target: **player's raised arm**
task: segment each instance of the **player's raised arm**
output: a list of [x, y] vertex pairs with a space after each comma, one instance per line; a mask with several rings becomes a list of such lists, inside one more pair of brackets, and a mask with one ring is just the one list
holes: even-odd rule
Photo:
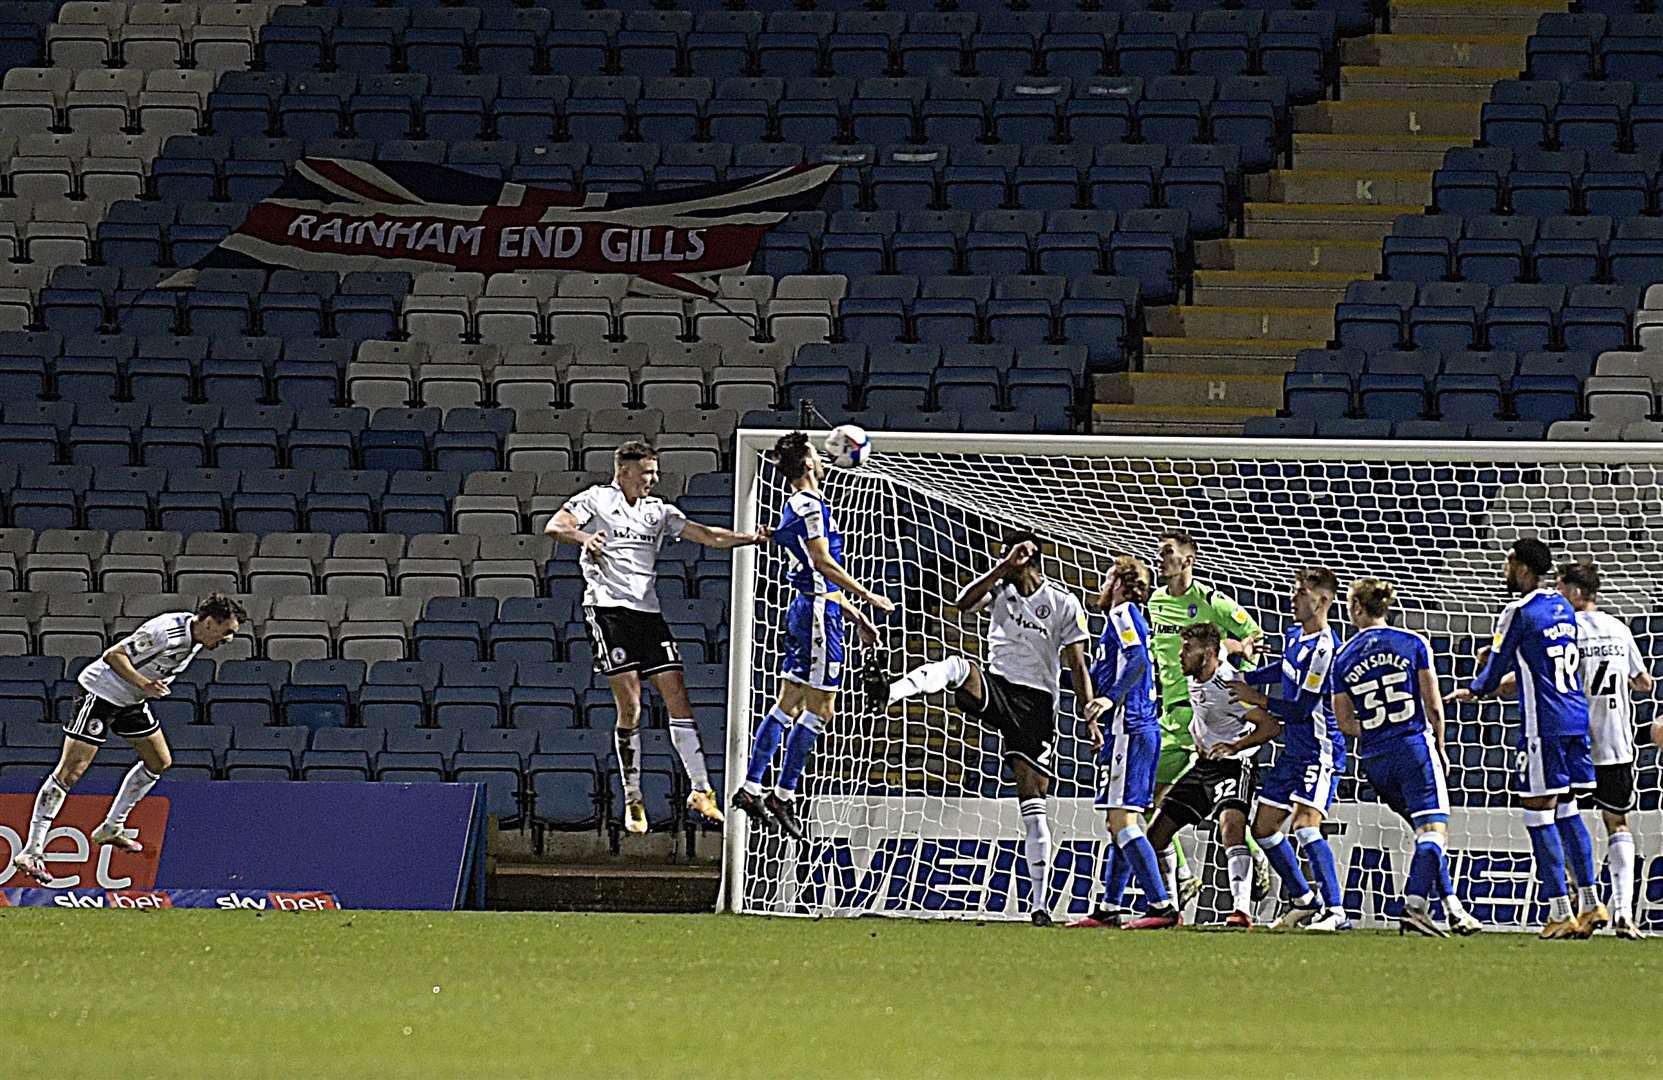
[[1516, 618], [1516, 606], [1510, 604], [1503, 612], [1492, 645], [1468, 688], [1458, 689], [1447, 696], [1446, 700], [1468, 700], [1484, 698], [1502, 692], [1504, 678], [1514, 670], [1519, 644], [1521, 621]]
[[966, 614], [979, 610], [998, 584], [1018, 572], [1038, 555], [1038, 546], [1030, 542], [1025, 541], [1010, 546], [1002, 559], [989, 570], [963, 589], [953, 602], [953, 606]]
[[804, 546], [814, 570], [823, 578], [881, 611], [889, 612], [894, 610], [895, 605], [887, 596], [871, 591], [849, 574], [836, 559], [832, 557], [827, 539], [823, 536], [805, 538]]
[[741, 533], [719, 526], [708, 526], [687, 519], [682, 529], [681, 537], [709, 548], [728, 549], [765, 543], [773, 531], [765, 525], [750, 533]]

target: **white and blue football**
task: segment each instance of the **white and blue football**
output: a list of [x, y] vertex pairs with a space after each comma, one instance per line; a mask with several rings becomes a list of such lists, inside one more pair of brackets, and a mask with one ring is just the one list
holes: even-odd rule
[[841, 468], [853, 468], [862, 464], [870, 452], [871, 446], [869, 436], [863, 428], [852, 424], [843, 424], [833, 429], [826, 438], [824, 445], [825, 452], [835, 465]]

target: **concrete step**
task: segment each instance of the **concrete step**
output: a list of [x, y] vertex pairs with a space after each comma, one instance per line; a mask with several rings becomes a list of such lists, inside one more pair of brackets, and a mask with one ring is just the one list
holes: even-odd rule
[[1146, 309], [1146, 333], [1156, 337], [1197, 337], [1265, 340], [1269, 339], [1328, 340], [1333, 334], [1333, 306], [1289, 307], [1269, 307], [1202, 305], [1174, 305]]
[[1196, 305], [1214, 305], [1230, 307], [1275, 307], [1308, 308], [1339, 303], [1346, 288], [1357, 276], [1344, 272], [1219, 270], [1198, 270], [1193, 277], [1192, 303]]
[[[1189, 439], [1226, 439], [1239, 438], [1247, 424], [1235, 417], [1216, 418], [1204, 412], [1198, 416], [1153, 416], [1137, 411], [1136, 406], [1125, 406], [1131, 410], [1131, 414], [1105, 413], [1091, 419], [1091, 429], [1097, 434], [1164, 434]], [[1102, 408], [1114, 409], [1122, 407], [1107, 405]]]
[[1195, 246], [1196, 267], [1212, 270], [1284, 271], [1302, 270], [1340, 272], [1355, 277], [1370, 277], [1379, 272], [1381, 265], [1381, 253], [1379, 240], [1352, 240], [1294, 239], [1282, 240], [1229, 238], [1231, 239], [1198, 241]]
[[1447, 0], [1398, 0], [1391, 5], [1391, 29], [1393, 33], [1451, 35], [1484, 34], [1532, 34], [1540, 16], [1547, 11], [1567, 11], [1568, 3], [1549, 0], [1474, 0], [1458, 3]]
[[1327, 342], [1316, 340], [1261, 340], [1218, 338], [1163, 338], [1145, 337], [1142, 371], [1152, 373], [1250, 375], [1282, 375], [1293, 369], [1298, 352], [1305, 348], [1323, 348]]
[[1297, 168], [1290, 170], [1276, 169], [1264, 174], [1249, 175], [1246, 189], [1246, 198], [1257, 201], [1294, 203], [1425, 204], [1431, 201], [1431, 172], [1418, 170], [1313, 169]]
[[1240, 434], [1247, 418], [1274, 415], [1280, 409], [1267, 406], [1255, 407], [1240, 407], [1180, 405], [1163, 406], [1121, 402], [1117, 403], [1099, 403], [1093, 407], [1093, 429], [1098, 432], [1149, 433], [1157, 431], [1176, 434]]
[[[707, 912], [713, 910], [720, 882], [720, 866], [714, 865], [651, 866], [514, 864], [499, 863], [490, 881], [488, 905], [495, 910], [619, 911], [681, 913]], [[713, 836], [708, 846], [712, 854], [720, 851], [720, 837]]]
[[1408, 204], [1287, 204], [1263, 202], [1249, 202], [1244, 205], [1244, 236], [1253, 239], [1302, 239], [1319, 240], [1343, 237], [1348, 240], [1372, 240], [1376, 243], [1391, 231], [1393, 221], [1399, 214], [1420, 214], [1424, 206]]
[[1342, 64], [1429, 67], [1484, 68], [1508, 68], [1515, 72], [1521, 70], [1524, 63], [1527, 34], [1476, 34], [1458, 35], [1393, 33], [1370, 35], [1345, 41], [1342, 45]]
[[1435, 170], [1441, 166], [1445, 152], [1452, 145], [1464, 145], [1466, 141], [1442, 135], [1361, 135], [1296, 132], [1293, 136], [1294, 164], [1295, 169], [1338, 169], [1357, 168], [1375, 170]]
[[1480, 102], [1414, 102], [1383, 100], [1352, 99], [1341, 101], [1325, 101], [1295, 108], [1294, 122], [1297, 129], [1304, 132], [1368, 135], [1403, 134], [1408, 135], [1451, 136], [1464, 140], [1476, 137], [1480, 129]]
[[1124, 374], [1099, 376], [1097, 383], [1097, 402], [1194, 409], [1276, 409], [1282, 406], [1282, 380], [1280, 376], [1256, 375], [1191, 375], [1168, 373], [1133, 372]]
[[1457, 102], [1488, 102], [1495, 81], [1513, 78], [1516, 72], [1508, 68], [1476, 69], [1470, 68], [1357, 66], [1344, 66], [1340, 72], [1340, 96], [1342, 100], [1357, 99]]

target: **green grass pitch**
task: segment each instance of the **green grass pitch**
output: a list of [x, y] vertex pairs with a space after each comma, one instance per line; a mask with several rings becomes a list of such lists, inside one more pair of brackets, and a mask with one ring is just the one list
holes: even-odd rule
[[1440, 942], [1360, 932], [1334, 937], [1206, 932], [1037, 931], [1024, 925], [865, 920], [812, 921], [711, 916], [354, 912], [294, 914], [0, 911], [0, 934], [10, 975], [4, 1026], [12, 1067], [62, 1077], [709, 1077], [713, 1078], [1016, 1077], [1631, 1077], [1663, 1074], [1663, 1050], [1650, 1017], [1663, 976], [1663, 943], [1545, 942], [1509, 933]]

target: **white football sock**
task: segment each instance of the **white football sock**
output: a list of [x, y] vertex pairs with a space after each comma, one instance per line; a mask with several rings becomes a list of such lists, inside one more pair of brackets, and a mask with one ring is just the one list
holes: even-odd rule
[[160, 774], [152, 773], [141, 760], [128, 771], [110, 807], [104, 824], [117, 828], [124, 827], [127, 819], [133, 808], [154, 786], [160, 778]]
[[1176, 849], [1179, 841], [1175, 836], [1167, 847], [1158, 852], [1161, 862], [1163, 878], [1169, 895], [1173, 898], [1173, 902], [1180, 905], [1176, 882], [1177, 876], [1177, 854]]
[[31, 818], [26, 850], [37, 854], [43, 851], [49, 831], [55, 818], [62, 806], [68, 792], [53, 773], [48, 775], [37, 795]]
[[1562, 895], [1549, 898], [1550, 914], [1550, 921], [1563, 921], [1572, 917], [1573, 913], [1569, 895]]
[[615, 743], [621, 778], [626, 801], [637, 801], [641, 799], [640, 733], [638, 728], [616, 728], [615, 733]]
[[918, 694], [938, 692], [948, 688], [958, 688], [969, 678], [970, 663], [962, 657], [951, 656], [943, 660], [925, 664], [913, 670], [891, 685], [889, 693], [889, 703], [893, 703]]
[[1046, 803], [1044, 797], [1021, 801], [1020, 807], [1025, 832], [1023, 846], [1024, 855], [1029, 865], [1031, 885], [1030, 911], [1049, 911], [1048, 887], [1051, 839], [1046, 812]]
[[690, 718], [681, 719], [671, 718], [669, 722], [670, 738], [695, 791], [703, 791], [710, 788], [708, 770], [697, 727], [694, 720]]
[[1633, 918], [1633, 904], [1636, 852], [1633, 833], [1625, 831], [1612, 833], [1608, 839], [1608, 862], [1611, 880], [1612, 913], [1614, 918], [1631, 922]]
[[1244, 844], [1237, 846], [1233, 846], [1227, 849], [1227, 869], [1234, 910], [1251, 915], [1252, 911], [1253, 862], [1249, 848]]

